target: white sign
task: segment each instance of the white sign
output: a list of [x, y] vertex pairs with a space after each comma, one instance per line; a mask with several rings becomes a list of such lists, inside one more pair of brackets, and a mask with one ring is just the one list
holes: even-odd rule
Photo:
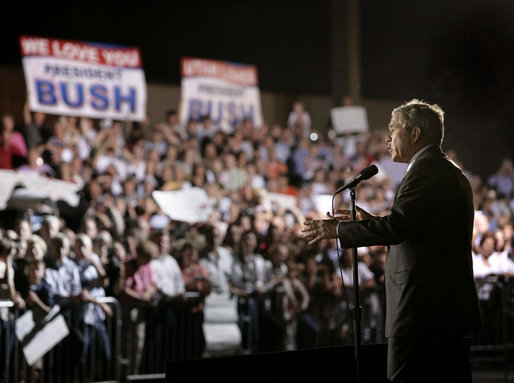
[[2, 188], [0, 188], [0, 210], [10, 207], [28, 208], [36, 201], [47, 199], [54, 201], [64, 201], [73, 207], [77, 207], [80, 201], [80, 197], [78, 194], [83, 185], [57, 179], [53, 179], [40, 175], [36, 172], [28, 171], [0, 170], [0, 177], [2, 181]]
[[30, 110], [57, 115], [83, 116], [93, 118], [142, 121], [146, 115], [147, 89], [139, 48], [37, 37], [21, 36], [20, 43]]
[[324, 216], [328, 213], [332, 213], [333, 209], [332, 203], [333, 201], [333, 196], [331, 195], [322, 194], [318, 194], [312, 197], [315, 208], [318, 213]]
[[294, 196], [281, 193], [274, 193], [271, 192], [267, 193], [267, 198], [272, 204], [276, 204], [279, 208], [293, 210], [297, 208], [298, 199]]
[[331, 119], [333, 127], [337, 134], [354, 133], [363, 133], [368, 131], [369, 127], [368, 128], [367, 112], [365, 108], [361, 106], [347, 106], [343, 107], [336, 107], [331, 109]]
[[208, 202], [208, 196], [204, 189], [196, 187], [174, 191], [153, 191], [152, 196], [162, 211], [171, 219], [177, 221], [189, 223], [194, 223], [205, 222], [209, 220], [212, 210]]
[[18, 341], [22, 344], [24, 356], [30, 367], [70, 333], [64, 318], [60, 312], [60, 307], [56, 304], [47, 315], [42, 320], [35, 322], [32, 309], [26, 312], [16, 320], [16, 334]]
[[262, 116], [260, 94], [258, 86], [257, 68], [255, 66], [238, 64], [214, 60], [191, 58], [182, 58], [182, 75], [181, 90], [182, 94], [181, 109], [181, 122], [185, 124], [191, 119], [199, 121], [203, 116], [208, 115], [214, 124], [222, 127], [230, 127], [246, 118], [250, 118], [256, 128], [262, 126]]

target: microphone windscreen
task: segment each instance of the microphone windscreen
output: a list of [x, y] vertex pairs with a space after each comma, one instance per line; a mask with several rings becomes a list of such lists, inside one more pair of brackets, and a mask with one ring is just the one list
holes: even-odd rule
[[378, 173], [378, 169], [376, 165], [372, 165], [366, 168], [361, 171], [362, 178], [366, 180], [372, 177]]

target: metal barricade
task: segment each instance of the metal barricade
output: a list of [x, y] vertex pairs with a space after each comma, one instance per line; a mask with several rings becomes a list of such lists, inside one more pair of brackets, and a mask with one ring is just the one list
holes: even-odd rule
[[29, 365], [25, 357], [23, 349], [25, 345], [18, 340], [14, 333], [16, 322], [20, 314], [11, 302], [0, 302], [0, 309], [7, 306], [10, 310], [10, 321], [12, 328], [8, 327], [7, 338], [13, 340], [10, 347], [7, 342], [0, 344], [1, 358], [6, 365], [3, 371], [6, 383], [19, 383], [74, 382], [112, 381], [117, 382], [121, 381], [120, 350], [121, 346], [121, 311], [118, 301], [112, 297], [99, 298], [100, 301], [109, 305], [114, 315], [103, 322], [109, 344], [110, 358], [99, 358], [98, 340], [94, 334], [91, 338], [92, 342], [84, 355], [86, 359], [81, 359], [84, 348], [83, 340], [72, 322], [71, 317], [65, 310], [60, 312], [63, 316], [70, 333], [42, 357]]
[[193, 305], [191, 299], [184, 302], [176, 302], [162, 301], [154, 306], [123, 308], [123, 345], [121, 353], [122, 359], [126, 368], [126, 376], [129, 380], [141, 377], [164, 373], [168, 362], [202, 358], [205, 345], [205, 341], [202, 327], [203, 323], [203, 310], [196, 311], [192, 309]]
[[471, 350], [473, 361], [478, 364], [503, 367], [505, 372], [505, 379], [507, 380], [511, 366], [514, 361], [513, 355], [514, 347], [514, 335], [513, 331], [514, 319], [514, 304], [513, 300], [514, 284], [512, 279], [501, 275], [497, 275], [484, 278], [477, 278], [476, 281], [480, 302], [483, 325], [482, 330], [472, 334], [472, 345]]
[[[15, 308], [13, 313], [14, 302], [6, 300], [0, 300], [0, 383], [4, 383], [12, 381], [18, 377], [12, 375], [16, 373], [17, 369], [12, 362], [12, 350], [14, 346], [13, 338], [15, 337], [13, 332], [14, 328], [13, 323], [16, 312]], [[17, 363], [17, 360], [13, 361]]]
[[[96, 342], [91, 343], [84, 363], [78, 363], [77, 353], [81, 351], [74, 347], [74, 335], [70, 334], [45, 355], [37, 364], [29, 366], [24, 357], [22, 346], [14, 334], [18, 311], [11, 301], [0, 301], [0, 310], [4, 312], [2, 319], [0, 351], [0, 382], [12, 383], [77, 382], [87, 382], [102, 381], [125, 382], [136, 376], [163, 376], [168, 362], [202, 358], [205, 344], [202, 331], [203, 311], [193, 311], [191, 301], [179, 303], [163, 302], [159, 305], [136, 309], [138, 320], [133, 320], [115, 297], [108, 297], [99, 299], [110, 306], [114, 314], [111, 318], [106, 318], [105, 322], [111, 353], [111, 359], [97, 358], [102, 354]], [[514, 305], [513, 296], [514, 282], [507, 278], [495, 277], [477, 280], [477, 284], [484, 318], [484, 329], [473, 336], [471, 352], [474, 361], [487, 362], [496, 358], [496, 363], [504, 363], [506, 377], [514, 348]], [[382, 341], [383, 313], [382, 309], [383, 299], [380, 288], [369, 290], [364, 296], [363, 330], [378, 331], [370, 339], [371, 343]], [[138, 334], [144, 336], [138, 347], [131, 347], [131, 343], [137, 341], [137, 327], [142, 322], [144, 331]], [[244, 317], [247, 326], [252, 329], [251, 318]], [[71, 331], [72, 325], [69, 317], [63, 312]], [[250, 339], [249, 347], [254, 339]], [[371, 307], [366, 306], [372, 301]], [[247, 352], [253, 352], [250, 348]]]

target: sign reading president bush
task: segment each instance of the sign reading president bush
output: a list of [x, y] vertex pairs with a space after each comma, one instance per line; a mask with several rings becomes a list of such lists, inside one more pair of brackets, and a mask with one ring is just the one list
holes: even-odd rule
[[246, 65], [216, 60], [185, 57], [181, 59], [182, 73], [182, 94], [181, 113], [182, 123], [186, 124], [190, 120], [200, 121], [204, 116], [209, 116], [214, 124], [229, 130], [246, 119], [251, 120], [255, 127], [260, 127], [262, 123], [261, 103], [258, 85], [257, 67], [250, 65]]
[[30, 110], [51, 114], [95, 118], [140, 121], [144, 119], [146, 114], [147, 91], [141, 56], [139, 48], [123, 46], [26, 36], [20, 36], [20, 44], [29, 100]]

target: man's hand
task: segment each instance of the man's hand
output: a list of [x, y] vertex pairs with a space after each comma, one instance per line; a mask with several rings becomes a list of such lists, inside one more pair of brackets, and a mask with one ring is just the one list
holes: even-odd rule
[[[352, 219], [352, 211], [350, 210], [344, 209], [340, 209], [335, 211], [334, 219], [335, 218], [344, 221], [351, 221]], [[356, 217], [358, 221], [371, 219], [375, 216], [356, 206]]]
[[[308, 219], [304, 222], [304, 226], [301, 231], [303, 237], [309, 240], [308, 244], [311, 246], [321, 240], [337, 238], [338, 235], [337, 230], [337, 226], [339, 222], [350, 221], [352, 220], [352, 210], [340, 209], [335, 211], [334, 215], [328, 212], [327, 214], [327, 218], [319, 220]], [[371, 219], [375, 216], [356, 206], [356, 216], [357, 220], [367, 220]]]
[[320, 220], [316, 220], [308, 219], [304, 222], [304, 226], [301, 231], [303, 238], [305, 238], [309, 241], [307, 245], [311, 246], [323, 239], [332, 239], [337, 237], [337, 227], [339, 220], [330, 216], [329, 218]]

